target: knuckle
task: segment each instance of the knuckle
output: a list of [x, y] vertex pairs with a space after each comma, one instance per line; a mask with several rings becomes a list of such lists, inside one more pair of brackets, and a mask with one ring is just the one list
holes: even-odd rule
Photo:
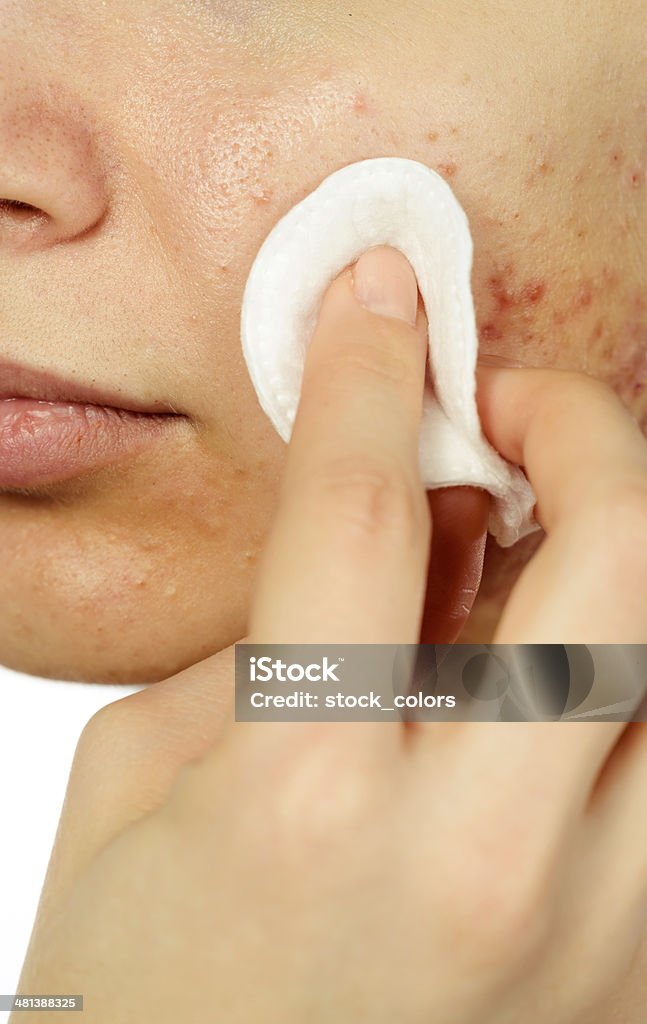
[[373, 773], [364, 769], [352, 752], [331, 741], [324, 724], [321, 729], [309, 730], [307, 741], [287, 759], [275, 762], [272, 783], [274, 795], [272, 811], [272, 829], [279, 847], [301, 853], [343, 842], [343, 838], [362, 824], [366, 825], [372, 816], [376, 790]]
[[97, 761], [101, 764], [104, 757], [111, 763], [113, 760], [115, 744], [119, 744], [122, 735], [120, 710], [108, 704], [94, 713], [84, 726], [78, 739], [74, 757], [75, 763], [91, 764]]
[[380, 537], [397, 535], [401, 541], [418, 536], [428, 518], [422, 485], [415, 480], [413, 473], [408, 472], [400, 465], [393, 465], [386, 460], [364, 457], [347, 456], [330, 461], [318, 475], [317, 484], [318, 498], [330, 503], [335, 519], [352, 528], [355, 534], [374, 540]]
[[[104, 808], [109, 804], [113, 807], [141, 806], [142, 810], [162, 800], [167, 788], [167, 772], [160, 771], [160, 750], [166, 750], [163, 733], [157, 732], [145, 707], [139, 703], [135, 694], [99, 709], [86, 723], [77, 741], [70, 776], [79, 797], [90, 798], [97, 788], [103, 793]], [[106, 780], [105, 765], [110, 764], [109, 780]]]

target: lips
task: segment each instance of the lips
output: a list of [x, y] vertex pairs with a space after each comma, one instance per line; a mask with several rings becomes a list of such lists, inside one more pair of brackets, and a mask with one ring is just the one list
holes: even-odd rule
[[165, 403], [158, 401], [144, 402], [121, 393], [63, 379], [49, 372], [32, 370], [6, 361], [0, 361], [0, 489], [22, 489], [60, 482], [94, 471], [140, 451], [177, 431], [188, 420]]

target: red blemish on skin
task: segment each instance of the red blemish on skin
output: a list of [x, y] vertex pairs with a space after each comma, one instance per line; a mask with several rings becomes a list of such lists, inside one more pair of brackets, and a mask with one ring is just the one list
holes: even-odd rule
[[555, 166], [549, 161], [547, 157], [541, 157], [537, 162], [526, 179], [525, 184], [528, 188], [535, 185], [538, 176], [541, 178], [545, 178], [554, 172]]
[[458, 168], [456, 162], [449, 160], [451, 161], [447, 161], [441, 162], [437, 165], [439, 171], [443, 172], [449, 177], [453, 177], [457, 172]]
[[521, 293], [522, 301], [530, 305], [535, 305], [543, 299], [547, 289], [545, 282], [538, 280], [531, 280], [524, 285]]
[[502, 336], [502, 332], [495, 324], [490, 322], [483, 326], [479, 333], [481, 342], [501, 340]]
[[273, 197], [274, 193], [273, 189], [265, 189], [257, 192], [253, 194], [253, 198], [256, 205], [266, 205], [270, 203]]
[[591, 341], [596, 343], [600, 339], [603, 333], [604, 327], [604, 323], [603, 319], [599, 319], [596, 323], [591, 335]]
[[584, 278], [577, 285], [570, 301], [560, 308], [553, 310], [553, 321], [556, 325], [561, 326], [587, 311], [592, 305], [595, 299], [606, 293], [607, 289], [601, 286], [596, 286], [590, 278]]
[[587, 308], [591, 305], [593, 299], [594, 291], [591, 281], [587, 279], [581, 282], [575, 293], [573, 301], [573, 307], [575, 311]]
[[491, 293], [496, 303], [499, 312], [506, 310], [514, 304], [513, 293], [509, 288], [506, 280], [509, 276], [509, 271], [502, 273], [496, 273], [489, 278], [489, 285]]
[[647, 390], [647, 324], [643, 321], [632, 318], [627, 322], [622, 338], [613, 348], [614, 366], [610, 375], [609, 382], [622, 400], [629, 406]]
[[[490, 317], [479, 330], [480, 342], [486, 343], [499, 341], [512, 332], [518, 344], [536, 344], [536, 337], [531, 329], [536, 308], [544, 299], [548, 291], [548, 285], [544, 279], [533, 277], [519, 284], [514, 281], [511, 265], [507, 265], [487, 278], [487, 289], [491, 296], [494, 304], [494, 310], [490, 312]], [[510, 328], [509, 317], [517, 317], [513, 333]]]
[[364, 93], [360, 92], [353, 97], [353, 109], [356, 114], [361, 115], [366, 114], [368, 109], [368, 104], [366, 95]]
[[491, 275], [488, 282], [490, 291], [496, 304], [498, 313], [505, 312], [513, 308], [523, 309], [538, 304], [544, 297], [547, 291], [547, 283], [540, 278], [532, 278], [516, 288], [511, 281], [511, 269], [507, 266], [504, 270]]
[[645, 174], [642, 168], [638, 168], [633, 171], [630, 175], [630, 184], [632, 188], [639, 188], [644, 185], [645, 179]]
[[610, 160], [611, 164], [615, 166], [619, 166], [623, 163], [624, 159], [624, 154], [621, 148], [614, 148], [611, 152], [610, 156]]

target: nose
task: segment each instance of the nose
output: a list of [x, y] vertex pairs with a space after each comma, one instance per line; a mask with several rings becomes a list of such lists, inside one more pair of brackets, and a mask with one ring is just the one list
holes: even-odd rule
[[48, 247], [59, 242], [74, 240], [89, 233], [105, 217], [108, 201], [102, 163], [97, 146], [97, 136], [88, 114], [82, 106], [49, 85], [40, 91], [24, 77], [26, 72], [16, 66], [15, 75], [5, 69], [0, 79], [0, 252]]

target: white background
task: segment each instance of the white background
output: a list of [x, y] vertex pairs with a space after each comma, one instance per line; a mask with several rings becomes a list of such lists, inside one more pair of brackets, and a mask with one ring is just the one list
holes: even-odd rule
[[[58, 682], [16, 673], [0, 666], [0, 864], [0, 994], [15, 993], [59, 817], [76, 743], [85, 723], [99, 708], [144, 687]], [[0, 1011], [0, 1021], [6, 1021], [9, 1015]]]

